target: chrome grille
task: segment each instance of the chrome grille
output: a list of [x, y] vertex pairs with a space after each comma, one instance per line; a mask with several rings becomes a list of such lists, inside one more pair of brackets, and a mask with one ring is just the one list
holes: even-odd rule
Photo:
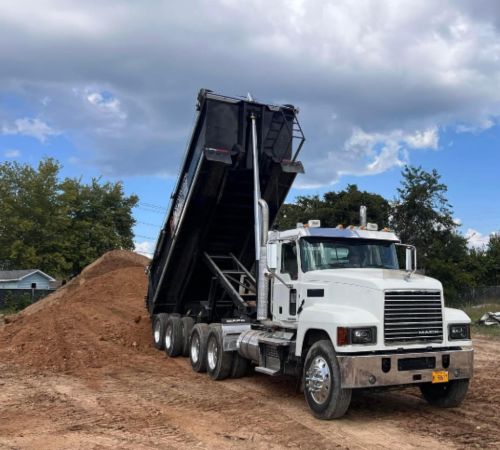
[[443, 342], [443, 323], [441, 297], [441, 292], [434, 290], [432, 291], [426, 290], [424, 291], [385, 291], [385, 298], [384, 325], [384, 336], [386, 345], [396, 345], [401, 343], [436, 342]]

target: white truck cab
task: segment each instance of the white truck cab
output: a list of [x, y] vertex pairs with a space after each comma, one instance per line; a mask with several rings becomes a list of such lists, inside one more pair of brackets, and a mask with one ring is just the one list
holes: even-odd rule
[[[304, 362], [305, 390], [309, 405], [316, 416], [322, 418], [338, 417], [346, 411], [342, 408], [334, 408], [334, 415], [327, 407], [329, 391], [338, 383], [339, 392], [360, 388], [413, 385], [420, 385], [427, 400], [439, 406], [455, 406], [461, 402], [467, 391], [468, 381], [473, 375], [473, 349], [461, 347], [471, 347], [470, 319], [463, 311], [444, 307], [443, 288], [438, 280], [413, 273], [413, 268], [399, 269], [395, 245], [401, 245], [396, 235], [386, 230], [366, 230], [366, 226], [342, 228], [320, 228], [318, 221], [310, 221], [309, 226], [300, 224], [293, 230], [269, 232], [267, 247], [267, 276], [271, 278], [270, 295], [270, 319], [261, 323], [276, 330], [276, 339], [284, 335], [292, 336], [294, 357]], [[319, 341], [327, 348], [310, 358], [308, 354]], [[336, 359], [330, 362], [328, 353]], [[414, 254], [406, 260], [413, 261]], [[260, 363], [267, 361], [262, 357]]]

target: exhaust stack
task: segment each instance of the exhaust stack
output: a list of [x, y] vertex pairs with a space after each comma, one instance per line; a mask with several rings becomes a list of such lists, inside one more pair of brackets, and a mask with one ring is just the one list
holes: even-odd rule
[[261, 228], [261, 237], [260, 260], [256, 261], [258, 265], [258, 273], [259, 275], [257, 279], [257, 320], [266, 320], [268, 317], [268, 312], [269, 282], [268, 278], [263, 275], [267, 269], [267, 244], [269, 224], [269, 210], [267, 202], [263, 199], [259, 199], [258, 204], [260, 207], [260, 214], [262, 219]]
[[361, 206], [360, 209], [360, 226], [367, 227], [367, 210], [366, 206]]

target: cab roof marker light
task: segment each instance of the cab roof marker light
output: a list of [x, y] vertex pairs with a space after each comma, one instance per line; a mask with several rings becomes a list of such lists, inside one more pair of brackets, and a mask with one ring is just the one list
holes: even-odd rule
[[343, 229], [344, 228], [342, 224], [339, 224], [339, 226], [338, 224], [336, 228], [339, 229]]

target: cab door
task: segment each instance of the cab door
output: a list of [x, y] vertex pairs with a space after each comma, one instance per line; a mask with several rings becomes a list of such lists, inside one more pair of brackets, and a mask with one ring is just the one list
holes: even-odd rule
[[278, 279], [273, 279], [273, 316], [274, 320], [285, 321], [295, 321], [297, 316], [298, 301], [299, 259], [298, 250], [298, 246], [295, 240], [283, 241], [280, 246], [278, 266], [276, 271], [281, 279], [287, 284], [292, 286], [291, 289], [284, 284]]

